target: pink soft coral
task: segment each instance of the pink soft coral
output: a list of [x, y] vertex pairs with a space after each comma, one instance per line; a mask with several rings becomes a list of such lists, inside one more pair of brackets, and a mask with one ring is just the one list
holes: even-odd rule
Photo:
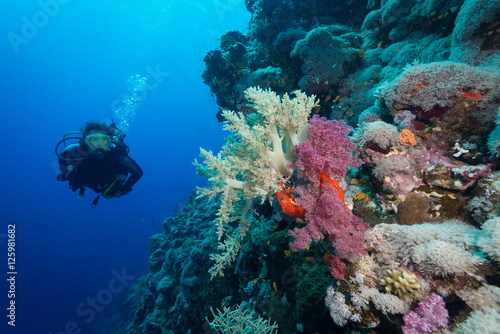
[[434, 332], [440, 328], [447, 328], [449, 315], [447, 310], [445, 307], [445, 303], [442, 297], [434, 293], [431, 295], [426, 297], [426, 300], [419, 303], [419, 305], [415, 311], [411, 311], [404, 315], [403, 319], [406, 325], [402, 327], [403, 334], [421, 334]]
[[310, 123], [307, 140], [293, 148], [297, 158], [291, 166], [299, 171], [299, 176], [305, 180], [307, 184], [297, 186], [294, 191], [297, 195], [297, 202], [306, 212], [305, 216], [306, 226], [289, 231], [289, 235], [295, 237], [295, 241], [290, 246], [291, 250], [295, 251], [307, 248], [312, 240], [317, 241], [324, 239], [330, 241], [335, 248], [335, 254], [342, 258], [347, 258], [349, 254], [359, 255], [364, 254], [363, 241], [364, 232], [368, 229], [368, 225], [351, 213], [345, 204], [339, 197], [338, 191], [329, 182], [321, 182], [320, 171], [332, 177], [344, 177], [348, 168], [359, 164], [359, 160], [353, 156], [354, 145], [346, 138], [351, 129], [344, 122], [328, 121], [315, 114]]
[[326, 118], [314, 115], [309, 123], [307, 141], [301, 143], [293, 147], [294, 152], [298, 158], [292, 162], [292, 167], [299, 170], [304, 177], [313, 183], [316, 187], [320, 187], [320, 181], [319, 172], [322, 171], [332, 177], [344, 177], [349, 166], [358, 167], [360, 160], [353, 156], [352, 152], [357, 147], [347, 137], [352, 128], [348, 127], [343, 121], [327, 121]]
[[312, 240], [317, 241], [325, 238], [330, 241], [335, 248], [335, 253], [342, 258], [347, 258], [350, 253], [356, 255], [364, 254], [363, 245], [362, 241], [365, 232], [368, 228], [368, 224], [364, 223], [361, 219], [355, 216], [339, 198], [335, 190], [330, 186], [317, 188], [313, 185], [299, 186], [295, 189], [298, 196], [298, 204], [302, 206], [306, 211], [305, 219], [307, 223], [306, 227], [296, 229], [289, 231], [289, 235], [294, 236], [296, 240], [289, 245], [291, 250], [295, 251], [306, 249]]

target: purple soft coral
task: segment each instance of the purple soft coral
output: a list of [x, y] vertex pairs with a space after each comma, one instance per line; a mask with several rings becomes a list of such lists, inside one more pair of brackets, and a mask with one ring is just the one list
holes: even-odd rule
[[292, 164], [292, 168], [301, 171], [303, 177], [312, 182], [316, 187], [320, 187], [320, 179], [319, 172], [322, 171], [332, 177], [344, 177], [349, 166], [358, 167], [360, 160], [353, 156], [352, 152], [357, 147], [346, 137], [352, 129], [346, 125], [343, 121], [327, 121], [326, 118], [314, 115], [309, 124], [308, 131], [307, 141], [294, 146], [294, 152], [298, 158]]
[[449, 315], [447, 310], [445, 307], [445, 303], [442, 297], [434, 293], [431, 295], [426, 297], [426, 300], [419, 303], [415, 313], [415, 311], [411, 311], [404, 315], [403, 317], [405, 324], [402, 328], [403, 334], [421, 334], [434, 332], [439, 328], [447, 328]]
[[289, 231], [289, 235], [295, 237], [295, 241], [290, 244], [290, 250], [296, 251], [306, 249], [312, 240], [317, 241], [325, 238], [330, 241], [335, 248], [335, 253], [342, 258], [347, 258], [349, 253], [356, 255], [360, 255], [364, 254], [363, 241], [364, 233], [368, 228], [368, 224], [364, 223], [361, 219], [355, 216], [339, 198], [335, 190], [331, 186], [327, 185], [321, 188], [317, 188], [313, 185], [306, 186], [299, 186], [294, 190], [298, 196], [298, 204], [302, 206], [306, 211], [305, 219], [307, 223], [306, 227], [296, 229]]
[[343, 122], [329, 121], [314, 114], [308, 129], [308, 140], [294, 147], [297, 158], [291, 166], [299, 171], [299, 176], [310, 182], [304, 185], [297, 186], [294, 191], [298, 196], [297, 200], [299, 205], [306, 210], [305, 219], [308, 225], [289, 231], [289, 235], [295, 237], [295, 241], [290, 245], [291, 250], [295, 251], [307, 248], [312, 240], [317, 241], [321, 239], [328, 239], [335, 248], [336, 255], [342, 258], [347, 258], [349, 254], [360, 255], [364, 253], [363, 242], [364, 232], [368, 229], [368, 225], [351, 213], [334, 188], [332, 183], [326, 182], [321, 182], [320, 171], [331, 177], [344, 177], [348, 168], [352, 165], [357, 166], [360, 161], [352, 153], [356, 146], [347, 139], [350, 128]]

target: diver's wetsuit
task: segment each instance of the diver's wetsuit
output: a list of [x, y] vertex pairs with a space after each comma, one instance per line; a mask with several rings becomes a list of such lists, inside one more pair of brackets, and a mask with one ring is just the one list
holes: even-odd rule
[[[127, 149], [125, 144], [119, 143], [107, 151], [100, 157], [91, 154], [86, 144], [79, 144], [68, 145], [63, 151], [59, 160], [59, 165], [62, 172], [57, 178], [62, 181], [68, 180], [70, 188], [74, 191], [80, 190], [80, 196], [85, 190], [85, 186], [91, 189], [98, 193], [103, 193], [106, 198], [110, 198], [119, 191], [124, 195], [131, 191], [133, 185], [143, 176], [143, 171], [135, 161], [127, 155]], [[105, 193], [106, 189], [111, 186], [115, 182], [111, 190]], [[71, 171], [68, 165], [73, 167]]]

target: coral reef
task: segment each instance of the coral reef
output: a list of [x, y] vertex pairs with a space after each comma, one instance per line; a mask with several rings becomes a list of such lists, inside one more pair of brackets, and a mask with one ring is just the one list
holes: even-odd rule
[[234, 310], [224, 307], [223, 308], [223, 312], [219, 310], [217, 315], [211, 310], [214, 317], [213, 321], [209, 323], [210, 328], [216, 333], [230, 333], [253, 334], [272, 334], [277, 333], [276, 329], [278, 328], [275, 324], [271, 324], [271, 320], [265, 321], [254, 313], [254, 312], [244, 309], [238, 304]]
[[500, 173], [499, 141], [500, 103], [500, 6], [498, 1], [460, 0], [405, 0], [376, 1], [354, 0], [335, 3], [325, 0], [245, 0], [245, 4], [252, 15], [247, 34], [232, 30], [221, 37], [220, 46], [206, 54], [203, 78], [221, 107], [216, 116], [232, 132], [218, 156], [202, 150], [205, 164], [196, 163], [199, 175], [208, 177], [213, 187], [198, 192], [211, 198], [193, 196], [185, 207], [164, 222], [165, 232], [152, 237], [149, 267], [141, 299], [127, 333], [197, 333], [230, 332], [227, 325], [217, 325], [225, 316], [241, 312], [255, 323], [276, 324], [278, 333], [428, 333], [433, 332], [496, 333], [500, 315]]

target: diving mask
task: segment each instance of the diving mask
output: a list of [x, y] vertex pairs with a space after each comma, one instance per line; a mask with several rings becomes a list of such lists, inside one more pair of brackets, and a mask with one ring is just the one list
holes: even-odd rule
[[100, 148], [106, 150], [110, 147], [111, 143], [111, 138], [109, 135], [101, 134], [90, 134], [85, 137], [85, 140], [88, 145], [94, 148]]

